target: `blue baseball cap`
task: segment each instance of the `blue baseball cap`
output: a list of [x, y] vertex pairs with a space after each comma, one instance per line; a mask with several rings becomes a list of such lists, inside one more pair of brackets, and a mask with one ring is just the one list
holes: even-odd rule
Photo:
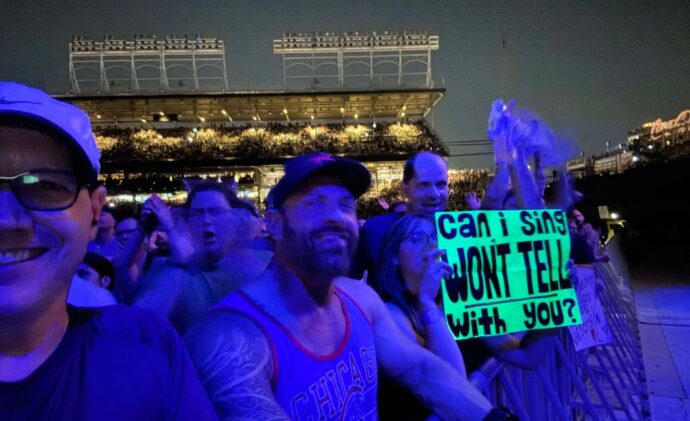
[[270, 191], [266, 200], [268, 208], [279, 208], [295, 189], [308, 180], [316, 176], [326, 176], [335, 178], [341, 181], [346, 188], [357, 198], [364, 194], [371, 185], [371, 175], [368, 169], [358, 161], [349, 158], [335, 156], [322, 152], [314, 152], [293, 158], [285, 162], [284, 167], [285, 173], [279, 181]]
[[53, 127], [70, 139], [91, 165], [94, 177], [100, 172], [100, 154], [92, 130], [88, 115], [80, 109], [70, 104], [55, 99], [41, 90], [14, 82], [0, 82], [0, 115], [10, 114], [24, 117], [39, 121]]

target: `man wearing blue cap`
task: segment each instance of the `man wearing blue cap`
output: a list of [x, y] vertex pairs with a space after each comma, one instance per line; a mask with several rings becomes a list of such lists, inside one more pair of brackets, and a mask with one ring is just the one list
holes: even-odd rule
[[185, 341], [216, 410], [222, 418], [255, 419], [344, 419], [371, 420], [377, 418], [376, 393], [379, 367], [410, 389], [436, 413], [444, 419], [480, 419], [498, 414], [488, 401], [449, 365], [403, 335], [376, 294], [364, 283], [343, 278], [356, 248], [358, 233], [355, 200], [369, 188], [371, 174], [360, 162], [323, 153], [314, 153], [293, 158], [285, 164], [285, 174], [269, 194], [266, 218], [269, 231], [276, 242], [274, 262], [261, 276], [225, 298], [185, 334]]
[[130, 419], [163, 420], [212, 419], [216, 418], [181, 342], [170, 326], [148, 313], [115, 306], [93, 309], [68, 306], [65, 301], [71, 281], [86, 252], [88, 242], [95, 234], [98, 218], [105, 200], [105, 190], [97, 185], [99, 155], [87, 115], [73, 106], [56, 100], [39, 90], [15, 83], [0, 82], [0, 420], [91, 420]]

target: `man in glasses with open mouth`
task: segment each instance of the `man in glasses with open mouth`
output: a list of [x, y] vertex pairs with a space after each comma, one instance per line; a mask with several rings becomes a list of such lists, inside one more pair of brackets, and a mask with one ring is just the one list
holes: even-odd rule
[[52, 98], [41, 91], [11, 82], [0, 82], [0, 420], [29, 419], [215, 419], [214, 414], [180, 340], [169, 325], [148, 313], [114, 306], [96, 309], [70, 307], [65, 302], [70, 283], [85, 254], [88, 241], [93, 237], [106, 193], [96, 182], [99, 169], [99, 155], [87, 116], [81, 110]]

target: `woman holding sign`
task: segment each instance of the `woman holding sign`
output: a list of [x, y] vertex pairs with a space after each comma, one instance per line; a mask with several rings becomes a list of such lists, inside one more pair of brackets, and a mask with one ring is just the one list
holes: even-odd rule
[[[404, 333], [447, 362], [461, 373], [466, 375], [462, 354], [445, 323], [443, 313], [436, 300], [442, 278], [451, 273], [451, 267], [439, 258], [444, 252], [437, 249], [435, 226], [431, 216], [413, 213], [400, 218], [391, 228], [383, 241], [381, 263], [377, 275], [375, 288], [386, 304], [395, 321]], [[423, 406], [416, 402], [416, 398], [404, 389], [398, 388], [385, 378], [382, 377], [379, 400], [380, 419], [385, 419], [389, 411], [406, 414], [406, 419], [425, 419], [429, 414]]]

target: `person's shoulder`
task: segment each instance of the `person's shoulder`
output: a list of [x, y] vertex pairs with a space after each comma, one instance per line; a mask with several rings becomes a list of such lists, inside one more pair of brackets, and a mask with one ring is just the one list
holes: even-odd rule
[[219, 337], [226, 336], [234, 332], [244, 335], [254, 336], [264, 333], [254, 317], [252, 311], [256, 297], [273, 296], [277, 293], [274, 289], [275, 283], [270, 270], [267, 269], [244, 285], [229, 293], [218, 302], [196, 322], [192, 325], [185, 335], [185, 341], [187, 336], [202, 335], [215, 335]]
[[359, 298], [365, 298], [372, 294], [376, 295], [376, 292], [368, 285], [360, 280], [354, 279], [347, 277], [339, 277], [334, 280], [334, 285], [339, 289], [343, 291], [349, 295], [354, 299]]
[[94, 336], [113, 341], [136, 344], [150, 348], [161, 348], [178, 338], [176, 333], [170, 324], [152, 310], [115, 305], [91, 309], [72, 309], [73, 313], [77, 319], [87, 320]]
[[367, 218], [367, 222], [376, 223], [383, 221], [394, 220], [398, 218], [399, 217], [396, 213], [392, 213], [388, 212], [390, 213], [385, 213], [377, 215], [374, 216], [368, 219]]
[[174, 265], [169, 262], [161, 262], [150, 268], [149, 272], [145, 275], [141, 282], [142, 286], [137, 292], [133, 300], [132, 306], [147, 308], [161, 312], [166, 312], [171, 302], [173, 302], [177, 296], [182, 295], [182, 291], [200, 277], [200, 270], [196, 270], [196, 266], [189, 265], [185, 266]]
[[201, 271], [198, 264], [195, 262], [183, 265], [175, 264], [168, 259], [167, 260], [156, 262], [156, 264], [151, 266], [148, 272], [144, 275], [143, 284], [143, 290], [157, 289], [164, 287], [168, 288], [172, 287], [176, 287], [187, 282]]
[[268, 251], [273, 252], [275, 249], [275, 244], [267, 237], [260, 237], [255, 239], [251, 242], [249, 247], [258, 251]]
[[248, 315], [229, 309], [212, 309], [185, 332], [183, 339], [185, 345], [195, 363], [224, 361], [224, 366], [230, 363], [226, 360], [241, 350], [245, 351], [253, 349], [256, 354], [269, 355], [269, 339], [260, 325]]
[[262, 408], [265, 403], [272, 404], [272, 396], [271, 381], [276, 381], [273, 367], [275, 355], [269, 339], [256, 324], [245, 315], [226, 309], [213, 309], [187, 330], [183, 338], [185, 345], [210, 398], [213, 402], [217, 412], [223, 419], [233, 417], [245, 413], [247, 420], [252, 418], [246, 405], [256, 403], [257, 408]]
[[[184, 336], [187, 338], [200, 335], [203, 336], [214, 336], [219, 340], [227, 339], [236, 334], [243, 335], [256, 336], [263, 333], [250, 316], [232, 308], [214, 308], [203, 316], [195, 323], [190, 327]], [[232, 293], [227, 297], [236, 296], [236, 293]]]
[[370, 230], [380, 228], [387, 228], [388, 226], [393, 224], [396, 220], [400, 218], [400, 215], [393, 213], [387, 213], [385, 214], [377, 215], [372, 217], [367, 220], [362, 228], [364, 230]]
[[372, 287], [362, 281], [344, 277], [340, 277], [335, 280], [335, 286], [349, 296], [359, 307], [363, 309], [370, 320], [375, 320], [379, 312], [386, 309], [380, 297]]
[[395, 213], [388, 213], [386, 214], [378, 215], [368, 219], [360, 230], [360, 246], [366, 246], [369, 250], [368, 252], [373, 254], [369, 257], [374, 261], [376, 261], [380, 244], [388, 231], [400, 217], [400, 215]]
[[273, 257], [269, 261], [265, 262], [266, 265], [261, 272], [251, 279], [250, 279], [239, 288], [231, 293], [228, 297], [233, 296], [233, 297], [245, 295], [249, 297], [260, 297], [274, 299], [280, 296], [277, 286], [276, 276], [278, 265], [277, 261]]
[[93, 321], [105, 328], [124, 326], [138, 328], [143, 327], [150, 328], [154, 328], [166, 322], [151, 310], [132, 307], [128, 307], [120, 305], [113, 305], [85, 310], [74, 310], [77, 311], [89, 311], [92, 315]]

